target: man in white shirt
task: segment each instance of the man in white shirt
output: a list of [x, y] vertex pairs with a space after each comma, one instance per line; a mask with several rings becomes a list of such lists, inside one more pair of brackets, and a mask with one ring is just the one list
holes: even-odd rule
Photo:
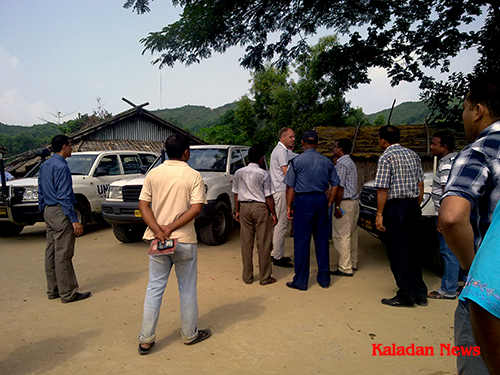
[[270, 160], [270, 171], [271, 179], [275, 192], [273, 196], [274, 198], [276, 211], [278, 222], [274, 229], [273, 242], [273, 249], [271, 254], [273, 261], [273, 265], [286, 268], [292, 268], [293, 266], [290, 257], [285, 257], [285, 236], [288, 225], [288, 220], [286, 216], [286, 186], [283, 181], [288, 169], [288, 163], [296, 154], [292, 152], [295, 139], [295, 135], [293, 130], [285, 127], [280, 130], [279, 135], [280, 140], [272, 152]]
[[274, 191], [269, 173], [260, 167], [264, 161], [264, 153], [258, 147], [252, 147], [249, 151], [248, 155], [250, 162], [248, 166], [240, 169], [235, 173], [232, 190], [235, 195], [236, 220], [241, 223], [240, 232], [240, 239], [242, 252], [243, 270], [242, 279], [247, 284], [251, 284], [253, 280], [253, 253], [254, 241], [256, 241], [259, 258], [260, 280], [260, 286], [275, 283], [276, 279], [271, 276], [272, 270], [270, 253], [272, 245], [272, 228], [277, 221], [273, 196]]

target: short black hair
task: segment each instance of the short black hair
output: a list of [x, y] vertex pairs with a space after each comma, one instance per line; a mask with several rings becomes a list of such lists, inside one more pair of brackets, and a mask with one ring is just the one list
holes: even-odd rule
[[185, 151], [189, 148], [190, 144], [190, 140], [185, 136], [181, 134], [175, 134], [168, 137], [165, 143], [165, 149], [169, 159], [180, 159]]
[[379, 137], [384, 140], [385, 140], [390, 144], [392, 144], [399, 143], [400, 137], [400, 132], [399, 128], [396, 127], [391, 125], [384, 125], [386, 126], [382, 126], [379, 130]]
[[248, 152], [248, 156], [250, 163], [258, 163], [265, 154], [264, 148], [263, 147], [259, 145], [255, 145], [250, 148]]
[[69, 145], [70, 143], [70, 139], [69, 137], [65, 135], [60, 134], [55, 136], [54, 136], [51, 141], [52, 150], [55, 154], [61, 151], [64, 145]]
[[455, 148], [455, 137], [450, 132], [446, 131], [438, 131], [432, 136], [440, 139], [441, 146], [446, 146], [448, 150], [448, 151], [453, 152]]
[[493, 73], [491, 74], [483, 74], [471, 80], [469, 87], [470, 90], [467, 99], [472, 105], [483, 103], [488, 109], [493, 120], [497, 120], [500, 119], [500, 79], [497, 74]]
[[337, 142], [339, 148], [342, 148], [344, 154], [350, 154], [352, 150], [353, 144], [351, 140], [347, 138], [343, 138], [336, 141], [336, 144]]

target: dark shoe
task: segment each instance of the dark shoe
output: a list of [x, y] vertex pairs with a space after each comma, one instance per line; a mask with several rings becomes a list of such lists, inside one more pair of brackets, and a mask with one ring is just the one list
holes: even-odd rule
[[422, 306], [423, 307], [428, 306], [428, 300], [426, 299], [421, 299], [419, 300], [415, 300], [415, 302], [418, 306]]
[[413, 301], [403, 301], [399, 299], [400, 298], [396, 296], [390, 299], [383, 298], [381, 301], [381, 303], [387, 305], [395, 307], [413, 307], [414, 305]]
[[353, 271], [357, 271], [358, 270], [357, 266], [356, 268], [352, 268]]
[[210, 329], [205, 329], [203, 330], [198, 330], [198, 334], [197, 338], [192, 341], [188, 343], [184, 343], [187, 345], [193, 345], [210, 337], [211, 336], [211, 332]]
[[61, 300], [62, 303], [67, 303], [84, 300], [85, 299], [91, 296], [91, 292], [85, 292], [83, 293], [76, 293], [75, 297], [71, 300], [67, 301], [65, 300]]
[[155, 342], [152, 342], [148, 348], [143, 348], [139, 343], [138, 350], [139, 354], [141, 355], [145, 355], [149, 353], [150, 349], [154, 346]]
[[272, 264], [275, 266], [286, 268], [293, 268], [293, 263], [292, 263], [290, 258], [286, 258], [284, 257], [280, 259], [273, 259]]
[[253, 283], [253, 279], [248, 281], [243, 280], [245, 284], [250, 285]]
[[260, 281], [260, 285], [264, 286], [267, 285], [272, 284], [277, 282], [277, 279], [273, 277], [268, 277], [270, 278], [264, 281]]
[[335, 271], [330, 271], [330, 274], [336, 276], [340, 276], [351, 277], [353, 276], [352, 272], [351, 274], [345, 273], [341, 271], [338, 269]]
[[54, 295], [48, 295], [48, 299], [51, 300], [57, 299], [60, 298], [60, 295], [58, 294]]
[[326, 289], [328, 289], [330, 286], [330, 284], [325, 285], [321, 285], [320, 283], [321, 288]]
[[286, 286], [292, 289], [296, 289], [298, 290], [305, 291], [308, 289], [306, 288], [301, 288], [291, 282], [287, 282], [286, 285]]

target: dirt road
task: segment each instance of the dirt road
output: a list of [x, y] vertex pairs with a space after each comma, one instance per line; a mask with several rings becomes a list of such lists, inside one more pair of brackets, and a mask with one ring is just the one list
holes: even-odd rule
[[[81, 291], [92, 291], [91, 299], [63, 305], [59, 300], [48, 300], [45, 291], [44, 258], [45, 235], [43, 223], [25, 229], [19, 237], [0, 239], [0, 317], [2, 344], [0, 348], [0, 374], [10, 375], [33, 374], [245, 374], [456, 374], [455, 357], [440, 349], [453, 343], [453, 315], [456, 302], [431, 300], [428, 307], [396, 308], [381, 305], [380, 298], [393, 296], [396, 290], [383, 245], [361, 230], [359, 269], [352, 278], [333, 277], [330, 289], [322, 289], [315, 281], [315, 259], [310, 260], [312, 271], [308, 291], [304, 292], [289, 289], [284, 284], [293, 277], [293, 270], [274, 267], [273, 274], [279, 282], [263, 287], [257, 282], [248, 286], [241, 281], [241, 265], [238, 229], [233, 230], [228, 242], [222, 246], [211, 247], [200, 244], [198, 267], [199, 328], [212, 328], [213, 338], [191, 347], [183, 345], [180, 336], [179, 302], [175, 277], [171, 278], [165, 294], [157, 332], [157, 345], [148, 356], [138, 356], [137, 339], [141, 325], [143, 301], [148, 280], [147, 243], [122, 244], [115, 239], [109, 226], [93, 226], [87, 234], [77, 240], [74, 263]], [[392, 344], [405, 347], [430, 347], [426, 356], [383, 356], [379, 353]], [[429, 289], [436, 289], [441, 279], [427, 271], [424, 276]], [[292, 239], [287, 237], [287, 256], [292, 254]], [[336, 261], [333, 249], [332, 265]]]

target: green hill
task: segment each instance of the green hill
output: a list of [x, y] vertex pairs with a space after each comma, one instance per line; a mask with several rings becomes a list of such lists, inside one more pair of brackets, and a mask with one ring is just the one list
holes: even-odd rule
[[[424, 102], [404, 102], [394, 107], [390, 122], [394, 125], [400, 125], [423, 124], [430, 112], [427, 106]], [[369, 121], [373, 123], [374, 119], [380, 114], [384, 115], [386, 124], [389, 117], [390, 112], [390, 108], [365, 116], [369, 119]]]
[[228, 110], [235, 110], [237, 106], [236, 101], [214, 109], [208, 107], [188, 105], [177, 108], [157, 110], [149, 111], [156, 115], [182, 128], [190, 131], [194, 133], [198, 132], [199, 129], [211, 126], [218, 121], [221, 116]]

